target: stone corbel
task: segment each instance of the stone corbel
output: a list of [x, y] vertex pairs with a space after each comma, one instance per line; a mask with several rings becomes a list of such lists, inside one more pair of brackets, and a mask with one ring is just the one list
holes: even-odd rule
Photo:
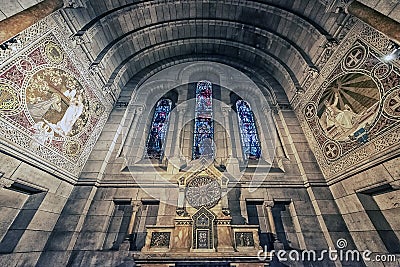
[[326, 8], [325, 11], [328, 12], [332, 12], [336, 13], [345, 12], [347, 13], [347, 9], [354, 0], [327, 0], [325, 4]]
[[314, 66], [310, 66], [307, 71], [310, 78], [315, 79], [319, 74], [319, 70]]
[[390, 185], [394, 190], [400, 190], [400, 180], [398, 180], [391, 182]]
[[6, 173], [0, 172], [0, 189], [7, 188], [11, 187], [11, 186], [15, 181], [9, 178], [4, 177], [4, 174]]
[[298, 94], [303, 94], [305, 92], [304, 88], [300, 86], [296, 86], [296, 90], [295, 93]]
[[87, 0], [64, 0], [64, 8], [84, 8], [88, 7], [86, 5]]
[[100, 71], [104, 69], [104, 67], [101, 63], [97, 62], [98, 63], [93, 63], [89, 66], [89, 70], [92, 75], [98, 74]]
[[90, 40], [86, 37], [84, 36], [86, 35], [79, 35], [73, 34], [75, 35], [71, 35], [69, 38], [72, 42], [73, 43], [73, 47], [75, 47], [83, 45], [87, 43], [90, 43]]

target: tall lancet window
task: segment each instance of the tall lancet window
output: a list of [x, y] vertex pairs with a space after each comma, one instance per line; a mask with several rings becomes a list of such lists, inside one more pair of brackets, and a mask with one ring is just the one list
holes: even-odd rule
[[211, 158], [214, 156], [213, 137], [214, 132], [213, 127], [213, 121], [212, 98], [212, 83], [208, 81], [201, 81], [197, 83], [196, 92], [195, 122], [194, 131], [193, 158], [193, 159], [197, 159], [203, 157], [207, 158]]
[[243, 154], [245, 159], [259, 159], [261, 155], [261, 149], [260, 142], [258, 136], [253, 113], [250, 106], [245, 100], [239, 100], [236, 102], [236, 106], [239, 123], [242, 145]]
[[164, 148], [165, 139], [168, 128], [170, 113], [172, 105], [172, 101], [169, 99], [161, 99], [156, 105], [152, 122], [147, 144], [147, 157], [154, 159], [159, 159], [163, 156]]

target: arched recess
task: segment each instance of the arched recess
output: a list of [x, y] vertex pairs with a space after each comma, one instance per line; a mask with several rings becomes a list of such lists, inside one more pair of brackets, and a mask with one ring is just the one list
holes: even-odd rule
[[[208, 39], [193, 39], [189, 40], [175, 41], [170, 43], [157, 45], [153, 49], [144, 51], [140, 53], [130, 56], [126, 61], [121, 63], [111, 76], [110, 74], [108, 84], [116, 84], [122, 76], [126, 82], [140, 70], [145, 69], [150, 65], [155, 63], [160, 65], [159, 59], [163, 59], [163, 55], [169, 55], [174, 58], [191, 57], [196, 53], [207, 57], [228, 58], [232, 61], [244, 61], [244, 66], [255, 66], [265, 70], [270, 69], [274, 76], [285, 84], [289, 84], [283, 88], [289, 97], [293, 94], [300, 83], [291, 69], [287, 66], [279, 59], [261, 51], [256, 50], [251, 47], [238, 43], [225, 42], [221, 40], [217, 41]], [[198, 42], [202, 42], [203, 44], [207, 44], [210, 50], [204, 50], [200, 48], [198, 51], [193, 52]], [[303, 76], [298, 74], [300, 78]]]
[[[208, 77], [215, 82], [215, 88], [220, 88], [220, 96], [217, 95], [214, 99], [213, 112], [215, 131], [218, 131], [218, 138], [215, 139], [217, 150], [214, 157], [219, 164], [225, 165], [229, 157], [240, 155], [242, 159], [241, 151], [233, 153], [232, 143], [240, 144], [240, 137], [231, 133], [233, 128], [238, 130], [236, 114], [230, 105], [230, 95], [232, 91], [235, 91], [244, 98], [245, 94], [255, 96], [251, 98], [252, 105], [265, 106], [272, 102], [271, 99], [267, 99], [259, 87], [245, 74], [229, 66], [213, 62], [202, 62], [188, 62], [175, 65], [160, 71], [154, 74], [146, 80], [134, 90], [135, 97], [130, 104], [134, 106], [140, 103], [147, 103], [146, 106], [151, 107], [150, 103], [159, 97], [165, 96], [165, 93], [173, 89], [178, 94], [176, 107], [172, 112], [171, 121], [174, 125], [173, 130], [167, 134], [172, 138], [167, 138], [165, 154], [165, 162], [163, 159], [163, 164], [174, 159], [184, 160], [186, 163], [192, 160], [194, 127], [193, 122], [195, 115], [195, 108], [194, 91], [196, 83], [201, 79]], [[127, 142], [124, 146], [132, 148], [133, 154], [128, 155], [129, 159], [128, 162], [133, 165], [143, 159], [142, 155], [144, 152], [142, 148], [145, 144], [145, 138], [149, 133], [135, 135], [133, 138], [127, 138]], [[140, 121], [137, 127], [139, 129], [146, 129], [150, 127], [152, 112], [147, 107]], [[262, 117], [261, 113], [256, 116]], [[266, 96], [271, 97], [271, 93]]]

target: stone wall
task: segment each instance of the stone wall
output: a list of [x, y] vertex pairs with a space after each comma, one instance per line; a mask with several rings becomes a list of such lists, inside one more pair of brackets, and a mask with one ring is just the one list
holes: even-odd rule
[[0, 207], [2, 216], [1, 225], [1, 238], [0, 249], [1, 253], [0, 262], [2, 266], [33, 266], [37, 261], [58, 221], [64, 206], [68, 199], [73, 188], [73, 185], [37, 168], [3, 153], [0, 153], [0, 171], [4, 174], [0, 180], [4, 188], [0, 189]]

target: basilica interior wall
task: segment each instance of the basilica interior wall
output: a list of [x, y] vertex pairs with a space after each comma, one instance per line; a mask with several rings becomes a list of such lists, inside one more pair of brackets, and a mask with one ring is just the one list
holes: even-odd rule
[[[156, 62], [156, 54], [169, 53], [168, 48], [156, 46], [141, 55], [136, 55], [121, 69], [126, 54], [135, 52], [128, 42], [122, 42], [111, 50], [104, 51], [113, 37], [94, 27], [79, 40], [66, 39], [73, 32], [62, 24], [66, 20], [56, 13], [21, 34], [22, 43], [17, 53], [0, 52], [1, 88], [10, 95], [11, 105], [2, 110], [1, 132], [0, 181], [4, 188], [0, 190], [0, 211], [3, 215], [0, 227], [0, 265], [44, 265], [49, 264], [79, 266], [121, 264], [133, 251], [137, 252], [144, 247], [146, 226], [172, 227], [177, 216], [176, 207], [179, 193], [175, 182], [170, 183], [189, 162], [192, 155], [194, 110], [183, 103], [190, 98], [186, 91], [194, 90], [197, 80], [208, 79], [223, 89], [214, 115], [220, 119], [215, 127], [217, 163], [233, 173], [242, 171], [243, 158], [236, 114], [231, 108], [228, 91], [232, 90], [250, 103], [254, 112], [263, 148], [264, 172], [256, 174], [244, 171], [240, 181], [228, 192], [228, 204], [233, 225], [259, 224], [261, 243], [268, 246], [266, 207], [270, 207], [276, 227], [276, 235], [283, 249], [321, 249], [334, 246], [339, 238], [346, 238], [349, 249], [370, 250], [376, 253], [399, 253], [400, 226], [398, 221], [399, 207], [398, 135], [399, 115], [394, 102], [399, 90], [399, 67], [397, 63], [385, 64], [379, 59], [388, 51], [389, 40], [378, 32], [359, 21], [347, 21], [340, 39], [340, 48], [334, 44], [327, 50], [324, 37], [316, 32], [298, 34], [313, 39], [312, 45], [304, 38], [298, 45], [311, 56], [307, 59], [293, 47], [282, 57], [293, 74], [281, 69], [281, 65], [264, 62], [269, 73], [265, 78], [269, 85], [264, 87], [251, 82], [260, 78], [230, 68], [226, 69], [202, 60], [201, 67], [191, 63], [194, 59], [170, 61], [169, 66], [183, 64], [183, 69], [162, 71], [165, 65], [148, 72], [149, 62]], [[145, 160], [146, 144], [156, 101], [167, 94], [175, 100], [166, 142], [165, 156], [161, 162]], [[68, 103], [76, 96], [67, 96], [65, 88], [68, 82], [76, 83], [85, 100], [79, 127], [60, 129], [56, 127], [68, 111]], [[346, 119], [351, 112], [366, 116], [355, 124], [351, 121], [352, 132], [336, 132], [338, 125], [328, 125], [325, 101]], [[357, 95], [346, 94], [348, 103], [358, 107], [350, 112], [343, 103], [334, 103], [339, 84], [365, 83], [358, 88], [353, 88]], [[62, 108], [58, 118], [35, 112], [44, 98], [49, 104], [47, 111]], [[44, 78], [51, 87], [46, 95], [31, 86]], [[77, 29], [85, 25], [90, 15], [68, 18]], [[283, 41], [276, 38], [269, 42], [270, 52], [278, 54]], [[190, 52], [190, 47], [176, 42], [176, 57]], [[238, 28], [234, 22], [225, 22], [215, 27], [222, 31], [229, 27]], [[102, 51], [107, 67], [92, 63]], [[263, 181], [256, 191], [249, 190], [254, 177]], [[318, 61], [319, 72], [307, 67], [307, 60]], [[192, 26], [178, 24], [177, 38]], [[236, 45], [243, 51], [242, 57], [254, 57], [244, 45]], [[229, 50], [230, 45], [223, 43], [216, 51]], [[140, 48], [144, 41], [129, 37]], [[136, 25], [131, 25], [120, 34], [135, 30]], [[329, 31], [336, 32], [339, 24], [332, 24]], [[162, 30], [152, 29], [153, 34], [163, 34]], [[276, 129], [269, 129], [266, 122], [273, 124]], [[293, 18], [286, 23], [298, 25]], [[115, 82], [112, 87], [102, 86], [111, 82]], [[232, 73], [237, 74], [235, 81], [231, 80]], [[112, 23], [116, 16], [103, 23]], [[263, 31], [263, 38], [270, 35]]]

